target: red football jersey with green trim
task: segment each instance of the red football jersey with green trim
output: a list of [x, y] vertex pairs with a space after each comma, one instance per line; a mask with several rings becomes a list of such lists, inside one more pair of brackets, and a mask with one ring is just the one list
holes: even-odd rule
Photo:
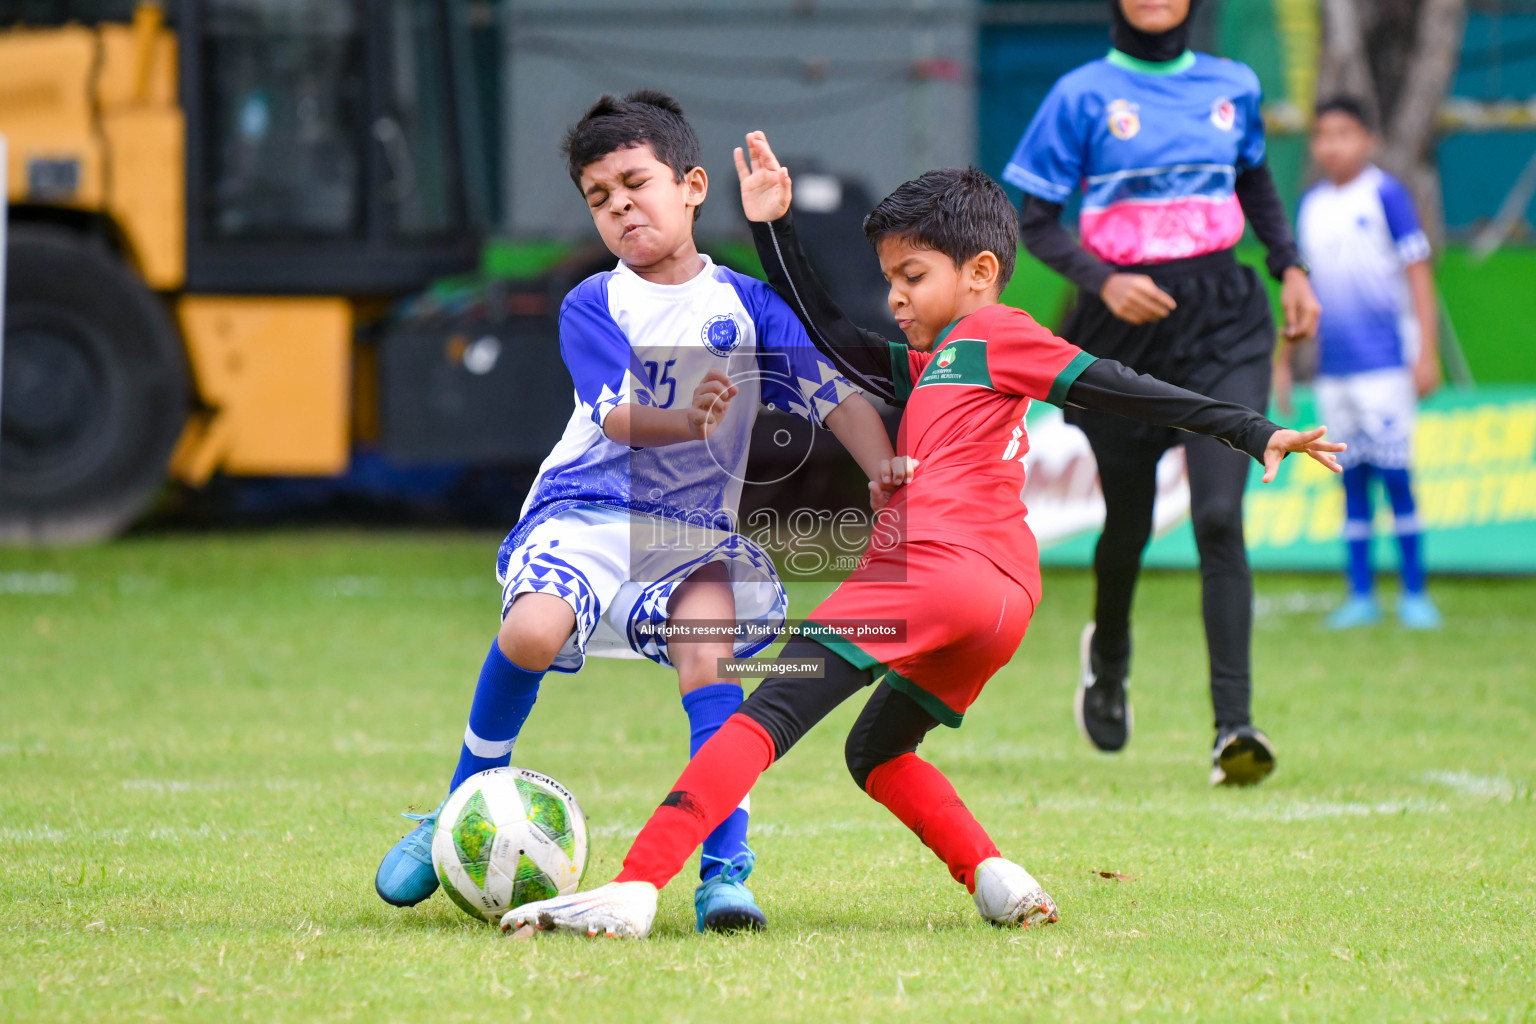
[[896, 449], [920, 462], [913, 481], [896, 492], [874, 540], [878, 548], [894, 537], [948, 542], [980, 552], [1039, 599], [1040, 584], [1037, 543], [1026, 522], [1024, 457], [1029, 448], [1024, 418], [1032, 398], [1063, 405], [1067, 390], [1094, 358], [1075, 345], [1052, 334], [1020, 309], [997, 303], [962, 318], [948, 328], [928, 353], [893, 344], [892, 354], [898, 397], [907, 396]]

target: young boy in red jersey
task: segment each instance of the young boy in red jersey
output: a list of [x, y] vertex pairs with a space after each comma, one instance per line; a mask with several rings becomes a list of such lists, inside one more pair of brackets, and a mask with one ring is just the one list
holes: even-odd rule
[[[632, 845], [617, 880], [589, 892], [527, 904], [504, 915], [502, 927], [641, 937], [650, 932], [658, 893], [767, 768], [841, 701], [880, 679], [847, 740], [846, 761], [856, 782], [918, 835], [972, 894], [981, 916], [995, 924], [1024, 926], [1057, 920], [1057, 905], [1023, 867], [1005, 859], [938, 769], [914, 753], [926, 734], [940, 722], [955, 728], [990, 677], [1015, 654], [1040, 595], [1037, 549], [1023, 506], [1025, 413], [1031, 398], [1108, 411], [1215, 436], [1263, 463], [1268, 482], [1287, 453], [1304, 451], [1336, 472], [1337, 445], [1323, 441], [1324, 427], [1304, 433], [1281, 428], [1245, 407], [1209, 399], [1088, 355], [998, 300], [1018, 249], [1013, 208], [999, 185], [977, 170], [935, 170], [898, 188], [871, 212], [864, 224], [890, 286], [890, 306], [911, 347], [898, 346], [848, 323], [825, 293], [800, 252], [789, 216], [791, 181], [759, 132], [747, 137], [755, 169], [736, 151], [743, 203], [770, 281], [801, 318], [813, 340], [855, 384], [906, 407], [887, 488], [884, 519], [858, 569], [807, 618], [807, 626], [784, 646], [778, 660], [822, 664], [820, 675], [768, 677], [696, 756]], [[848, 631], [877, 622], [897, 625], [894, 637], [849, 639]]]

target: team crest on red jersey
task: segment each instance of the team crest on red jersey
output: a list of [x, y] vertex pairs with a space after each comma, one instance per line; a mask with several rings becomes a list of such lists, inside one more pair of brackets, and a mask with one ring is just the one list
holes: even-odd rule
[[1112, 135], [1121, 140], [1128, 140], [1138, 133], [1140, 126], [1138, 105], [1123, 99], [1117, 99], [1109, 104], [1107, 110], [1108, 127]]
[[1210, 121], [1214, 126], [1223, 131], [1230, 131], [1235, 125], [1235, 105], [1231, 99], [1226, 97], [1221, 97], [1213, 103], [1210, 115]]
[[946, 368], [953, 362], [956, 356], [956, 350], [953, 348], [947, 348], [940, 353], [937, 359], [937, 365], [941, 368]]

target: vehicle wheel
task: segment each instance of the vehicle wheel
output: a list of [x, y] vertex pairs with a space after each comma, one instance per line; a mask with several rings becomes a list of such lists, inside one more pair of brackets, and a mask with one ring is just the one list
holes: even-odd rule
[[188, 376], [182, 344], [163, 303], [104, 245], [64, 229], [24, 224], [11, 227], [7, 244], [2, 391], [0, 395], [0, 544], [67, 544], [100, 539], [121, 532], [142, 513], [165, 478], [168, 459], [188, 415]]

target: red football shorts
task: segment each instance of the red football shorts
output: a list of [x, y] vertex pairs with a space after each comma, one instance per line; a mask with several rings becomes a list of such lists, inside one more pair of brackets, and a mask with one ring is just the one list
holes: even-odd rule
[[911, 696], [941, 723], [956, 728], [989, 679], [1010, 660], [1024, 637], [1035, 603], [1026, 589], [978, 551], [937, 541], [910, 541], [878, 553], [854, 572], [808, 616], [803, 631], [859, 667], [874, 669], [890, 686]]

